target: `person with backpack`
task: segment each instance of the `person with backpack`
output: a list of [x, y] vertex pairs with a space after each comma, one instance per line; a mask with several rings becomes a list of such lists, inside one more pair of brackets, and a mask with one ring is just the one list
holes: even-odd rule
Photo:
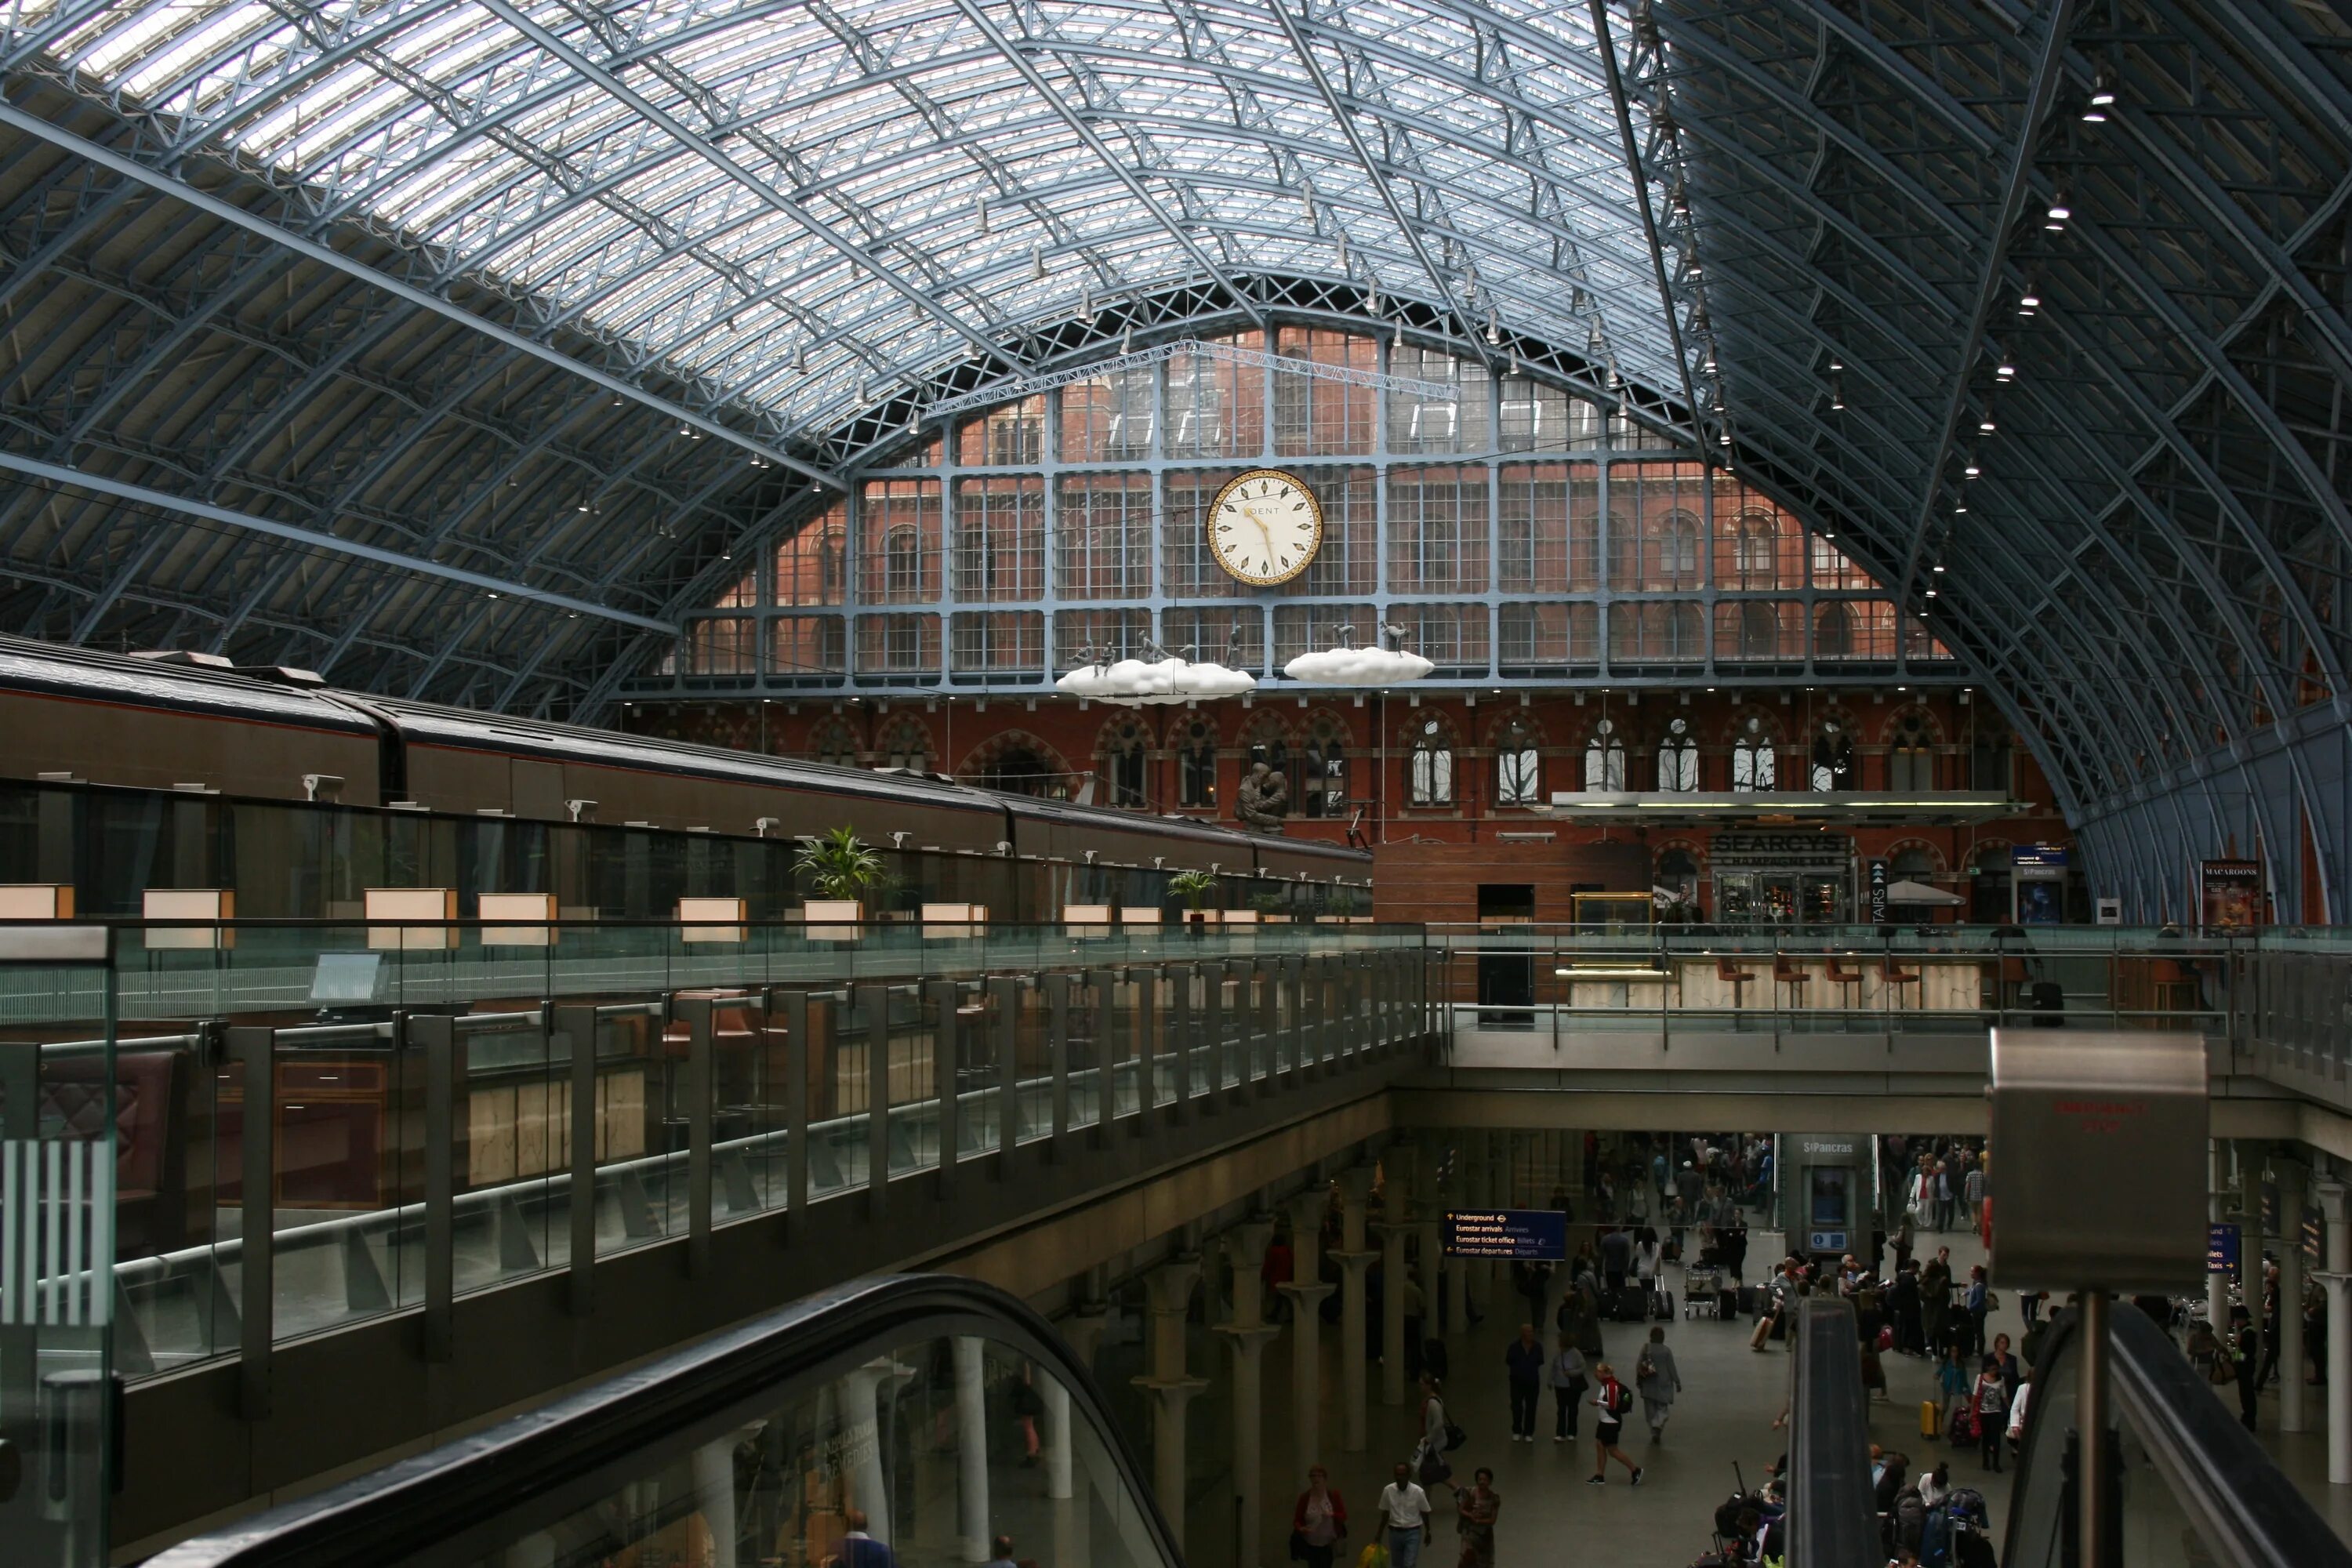
[[1970, 1402], [1975, 1416], [1975, 1430], [1979, 1444], [1981, 1467], [1999, 1474], [2001, 1468], [2001, 1457], [2008, 1422], [2009, 1388], [1998, 1364], [1990, 1353], [1983, 1358], [1971, 1392]]
[[1654, 1326], [1635, 1365], [1635, 1385], [1641, 1396], [1654, 1445], [1662, 1440], [1664, 1427], [1670, 1415], [1673, 1403], [1682, 1388], [1674, 1354], [1666, 1344], [1664, 1326]]
[[1579, 1409], [1584, 1391], [1589, 1387], [1586, 1358], [1565, 1331], [1558, 1336], [1557, 1348], [1546, 1368], [1546, 1382], [1552, 1391], [1555, 1403], [1555, 1442], [1571, 1442], [1578, 1435]]
[[1631, 1485], [1639, 1486], [1643, 1478], [1643, 1469], [1623, 1454], [1619, 1445], [1622, 1420], [1633, 1403], [1633, 1393], [1618, 1380], [1612, 1367], [1604, 1361], [1594, 1369], [1600, 1384], [1592, 1403], [1601, 1413], [1596, 1425], [1596, 1469], [1587, 1484], [1605, 1485], [1607, 1461], [1613, 1457], [1629, 1470]]

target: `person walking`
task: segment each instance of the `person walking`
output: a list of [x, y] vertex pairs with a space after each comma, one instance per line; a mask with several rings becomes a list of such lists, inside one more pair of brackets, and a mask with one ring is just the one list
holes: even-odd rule
[[1672, 1405], [1682, 1389], [1675, 1357], [1666, 1342], [1664, 1326], [1653, 1326], [1635, 1368], [1635, 1385], [1642, 1398], [1653, 1444], [1662, 1441], [1664, 1427], [1670, 1415]]
[[2257, 1377], [2260, 1363], [2259, 1336], [2246, 1307], [2232, 1307], [2234, 1344], [2232, 1348], [2242, 1426], [2250, 1432], [2256, 1430], [2259, 1402], [2259, 1383]]
[[1557, 1349], [1547, 1365], [1546, 1381], [1552, 1391], [1555, 1404], [1555, 1443], [1566, 1443], [1577, 1437], [1580, 1399], [1589, 1385], [1586, 1359], [1567, 1332], [1558, 1335]]
[[1521, 1323], [1517, 1338], [1507, 1347], [1504, 1359], [1507, 1371], [1512, 1441], [1533, 1443], [1537, 1412], [1539, 1403], [1547, 1357], [1533, 1323]]
[[1984, 1356], [1970, 1394], [1980, 1452], [1980, 1467], [1998, 1474], [2002, 1468], [2000, 1461], [2007, 1428], [2008, 1386], [1991, 1355]]
[[991, 1550], [992, 1555], [982, 1568], [1020, 1568], [1013, 1555], [1015, 1544], [1013, 1538], [1008, 1534], [999, 1534], [992, 1538]]
[[[1447, 1447], [1448, 1418], [1440, 1379], [1433, 1373], [1423, 1372], [1418, 1383], [1423, 1395], [1421, 1409], [1423, 1440], [1415, 1461], [1423, 1475], [1430, 1474], [1426, 1462], [1433, 1458], [1442, 1468]], [[1442, 1473], [1435, 1479], [1444, 1479]]]
[[845, 1510], [843, 1517], [845, 1532], [826, 1560], [831, 1568], [897, 1568], [898, 1560], [889, 1545], [872, 1537], [867, 1531], [868, 1519], [865, 1511], [853, 1507]]
[[1958, 1345], [1946, 1346], [1937, 1369], [1937, 1391], [1945, 1419], [1945, 1429], [1948, 1435], [1960, 1424], [1970, 1385], [1969, 1379]]
[[1986, 1318], [1998, 1302], [1989, 1289], [1985, 1268], [1981, 1265], [1973, 1265], [1970, 1269], [1969, 1284], [1963, 1299], [1965, 1326], [1962, 1331], [1965, 1353], [1974, 1355], [1983, 1353], [1987, 1348], [1985, 1331]]
[[1401, 1460], [1393, 1468], [1391, 1483], [1383, 1489], [1380, 1498], [1390, 1568], [1416, 1568], [1423, 1545], [1431, 1539], [1431, 1505], [1426, 1491], [1412, 1479], [1412, 1466]]
[[1475, 1472], [1473, 1487], [1456, 1489], [1457, 1534], [1461, 1542], [1458, 1568], [1496, 1568], [1496, 1527], [1501, 1499], [1493, 1489], [1493, 1471], [1482, 1467]]
[[1293, 1531], [1290, 1547], [1292, 1559], [1307, 1564], [1309, 1568], [1332, 1568], [1339, 1544], [1347, 1535], [1347, 1513], [1343, 1497], [1329, 1487], [1327, 1469], [1318, 1464], [1307, 1470], [1307, 1487], [1298, 1497], [1294, 1507]]
[[1513, 1264], [1515, 1286], [1528, 1303], [1528, 1316], [1532, 1322], [1541, 1323], [1549, 1300], [1553, 1267], [1549, 1260], [1518, 1260]]
[[1624, 1287], [1632, 1260], [1633, 1244], [1631, 1234], [1622, 1227], [1610, 1230], [1600, 1238], [1600, 1247], [1604, 1288], [1612, 1298], [1615, 1297]]
[[1952, 1278], [1948, 1247], [1942, 1247], [1920, 1272], [1918, 1285], [1925, 1352], [1941, 1359], [1946, 1347], [1950, 1316], [1950, 1292]]
[[1631, 1408], [1634, 1395], [1617, 1377], [1612, 1366], [1604, 1361], [1595, 1368], [1599, 1387], [1592, 1403], [1600, 1412], [1596, 1426], [1596, 1468], [1587, 1484], [1601, 1485], [1606, 1483], [1606, 1464], [1611, 1458], [1616, 1458], [1630, 1472], [1630, 1485], [1640, 1485], [1643, 1470], [1622, 1453], [1620, 1442], [1623, 1416]]

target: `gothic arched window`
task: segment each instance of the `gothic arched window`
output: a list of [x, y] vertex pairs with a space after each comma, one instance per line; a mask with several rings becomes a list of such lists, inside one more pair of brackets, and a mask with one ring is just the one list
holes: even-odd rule
[[1845, 791], [1853, 788], [1854, 752], [1852, 739], [1840, 723], [1833, 720], [1823, 721], [1813, 739], [1811, 755], [1810, 787], [1816, 792]]
[[1454, 751], [1451, 736], [1441, 720], [1432, 717], [1422, 721], [1409, 758], [1409, 802], [1415, 806], [1450, 805], [1454, 800]]
[[1932, 790], [1935, 786], [1932, 736], [1925, 715], [1914, 708], [1898, 716], [1893, 730], [1889, 750], [1888, 788], [1898, 792]]
[[1742, 792], [1767, 791], [1777, 789], [1777, 757], [1772, 735], [1760, 718], [1752, 715], [1746, 719], [1736, 735], [1732, 751], [1732, 789]]
[[1585, 749], [1583, 774], [1585, 791], [1617, 793], [1625, 790], [1625, 749], [1622, 739], [1617, 736], [1612, 721], [1602, 719], [1596, 725]]
[[1327, 715], [1317, 719], [1302, 749], [1299, 805], [1303, 816], [1334, 818], [1346, 815], [1348, 797], [1346, 731], [1339, 722]]
[[1179, 742], [1179, 802], [1184, 807], [1213, 808], [1217, 805], [1217, 736], [1213, 726], [1205, 720], [1196, 718], [1190, 722]]
[[1689, 731], [1688, 721], [1677, 716], [1670, 721], [1666, 735], [1660, 742], [1656, 757], [1657, 790], [1663, 793], [1692, 793], [1698, 789], [1698, 749]]
[[1107, 728], [1098, 745], [1108, 805], [1135, 810], [1148, 805], [1149, 737], [1140, 722], [1130, 719]]
[[1534, 733], [1525, 723], [1516, 720], [1506, 725], [1496, 739], [1496, 801], [1500, 805], [1529, 805], [1542, 801], [1540, 754]]
[[928, 731], [917, 721], [908, 718], [898, 721], [886, 732], [882, 747], [883, 765], [917, 772], [929, 772], [931, 767], [930, 741]]

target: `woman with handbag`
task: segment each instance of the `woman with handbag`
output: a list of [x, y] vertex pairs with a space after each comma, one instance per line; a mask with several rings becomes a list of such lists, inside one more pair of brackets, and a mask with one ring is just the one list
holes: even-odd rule
[[1555, 1400], [1555, 1442], [1565, 1443], [1577, 1438], [1580, 1399], [1589, 1385], [1586, 1358], [1567, 1332], [1558, 1335], [1558, 1347], [1546, 1370], [1546, 1379]]
[[1307, 1489], [1296, 1500], [1289, 1557], [1312, 1568], [1332, 1568], [1339, 1545], [1347, 1535], [1347, 1511], [1342, 1496], [1329, 1487], [1328, 1472], [1320, 1464], [1309, 1468]]

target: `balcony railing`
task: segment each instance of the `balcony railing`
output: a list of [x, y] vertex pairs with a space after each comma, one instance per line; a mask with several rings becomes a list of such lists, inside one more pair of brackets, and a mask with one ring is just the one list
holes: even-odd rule
[[[1285, 1093], [1384, 1059], [1427, 1034], [1421, 929], [1349, 924], [1219, 928], [552, 927], [523, 932], [460, 922], [363, 926], [233, 922], [79, 929], [111, 958], [80, 969], [0, 967], [0, 1100], [10, 1122], [114, 1132], [111, 1247], [47, 1260], [16, 1284], [31, 1300], [59, 1288], [110, 1299], [116, 1368], [133, 1381], [238, 1354], [248, 1415], [266, 1412], [274, 1345], [420, 1309], [425, 1357], [446, 1357], [461, 1298], [545, 1274], [567, 1274], [574, 1307], [585, 1310], [600, 1259], [675, 1242], [690, 1275], [707, 1268], [714, 1230], [856, 1197], [866, 1221], [912, 1223], [916, 1197], [942, 1198], [973, 1163], [1177, 1126], [1248, 1102], [1277, 1115]], [[54, 940], [61, 927], [0, 927], [0, 943]]]

